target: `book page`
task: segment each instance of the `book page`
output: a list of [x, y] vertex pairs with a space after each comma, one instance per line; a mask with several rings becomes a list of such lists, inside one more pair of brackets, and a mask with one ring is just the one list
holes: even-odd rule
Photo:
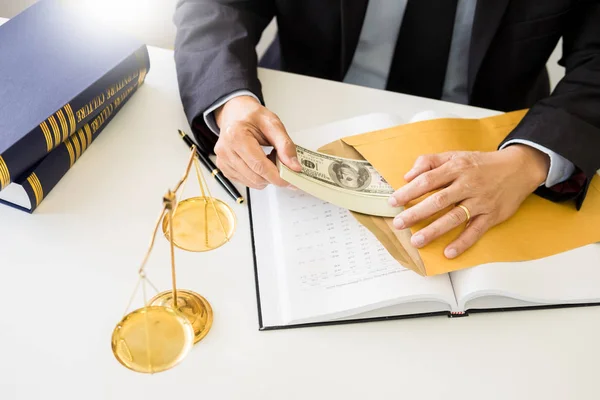
[[464, 309], [475, 308], [488, 308], [522, 306], [526, 303], [534, 305], [585, 303], [600, 302], [600, 244], [593, 244], [541, 259], [523, 262], [503, 263], [492, 263], [450, 273], [459, 306]]
[[455, 308], [454, 294], [448, 276], [422, 277], [403, 267], [393, 259], [372, 233], [355, 220], [348, 211], [317, 199], [302, 192], [279, 188], [268, 187], [271, 211], [277, 215], [272, 224], [274, 242], [273, 248], [276, 259], [280, 304], [285, 323], [297, 323], [344, 317], [403, 302], [436, 301], [447, 303], [440, 310]]
[[31, 209], [31, 202], [24, 188], [20, 185], [13, 182], [7, 186], [4, 190], [0, 191], [0, 199], [12, 204], [22, 207], [29, 210]]

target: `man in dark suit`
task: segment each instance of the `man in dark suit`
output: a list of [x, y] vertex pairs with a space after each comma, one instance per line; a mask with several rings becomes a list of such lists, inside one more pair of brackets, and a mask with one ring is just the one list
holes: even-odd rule
[[[278, 23], [278, 37], [261, 62], [264, 67], [421, 96], [505, 111], [531, 108], [523, 120], [493, 153], [455, 152], [420, 157], [405, 177], [408, 183], [390, 197], [390, 204], [399, 206], [437, 189], [443, 190], [401, 213], [395, 220], [396, 228], [406, 228], [451, 205], [458, 205], [411, 238], [417, 248], [468, 220], [468, 227], [444, 252], [451, 259], [466, 250], [491, 227], [509, 218], [532, 191], [554, 201], [574, 200], [580, 208], [590, 182], [600, 165], [600, 0], [179, 0], [175, 17], [178, 30], [175, 56], [183, 106], [200, 144], [217, 154], [217, 165], [226, 175], [251, 187], [264, 188], [267, 184], [288, 185], [279, 178], [276, 167], [264, 154], [259, 145], [272, 145], [283, 163], [299, 171], [293, 144], [280, 120], [265, 107], [257, 74], [258, 61], [254, 50], [265, 27], [275, 15]], [[567, 73], [551, 95], [545, 64], [561, 36], [563, 40], [563, 64]]]

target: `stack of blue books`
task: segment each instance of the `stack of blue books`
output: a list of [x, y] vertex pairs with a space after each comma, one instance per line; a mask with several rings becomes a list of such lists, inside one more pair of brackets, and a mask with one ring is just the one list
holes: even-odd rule
[[41, 0], [0, 27], [0, 202], [28, 212], [33, 212], [143, 83], [150, 67], [149, 57], [146, 45], [115, 31], [100, 27], [62, 0]]

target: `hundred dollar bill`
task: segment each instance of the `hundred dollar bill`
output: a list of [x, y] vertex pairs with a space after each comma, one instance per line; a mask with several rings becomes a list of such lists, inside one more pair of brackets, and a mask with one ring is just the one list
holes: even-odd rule
[[302, 167], [302, 174], [304, 177], [317, 182], [321, 184], [328, 185], [340, 190], [352, 192], [356, 194], [372, 196], [383, 196], [388, 197], [395, 191], [368, 161], [347, 159], [316, 152], [297, 146], [297, 151], [298, 159]]
[[363, 214], [387, 217], [393, 217], [402, 211], [403, 207], [393, 207], [389, 205], [388, 198], [393, 193], [393, 189], [369, 162], [337, 157], [308, 150], [297, 145], [298, 158], [302, 168], [302, 172], [296, 172], [288, 168], [278, 159], [276, 161], [282, 178], [299, 189], [315, 197], [343, 208]]

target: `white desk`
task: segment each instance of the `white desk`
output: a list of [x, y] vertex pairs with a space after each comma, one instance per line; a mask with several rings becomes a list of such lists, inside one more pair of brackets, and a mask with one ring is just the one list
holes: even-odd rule
[[[212, 331], [177, 368], [152, 376], [136, 374], [120, 366], [110, 351], [110, 336], [126, 305], [164, 192], [178, 180], [189, 152], [175, 131], [187, 125], [179, 100], [172, 52], [151, 48], [152, 68], [143, 86], [32, 216], [6, 207], [0, 208], [0, 291], [6, 304], [0, 318], [0, 400], [69, 399], [304, 399], [597, 399], [600, 392], [597, 377], [600, 354], [600, 308], [587, 308], [487, 314], [458, 319], [441, 317], [267, 332], [258, 331], [247, 207], [236, 205], [211, 181], [212, 192], [230, 203], [238, 215], [238, 227], [232, 242], [209, 254], [177, 252], [179, 286], [197, 291], [209, 299], [216, 314]], [[490, 115], [485, 111], [271, 71], [260, 71], [266, 100], [291, 131], [374, 111], [398, 113], [407, 117], [424, 108], [471, 116]], [[162, 291], [169, 288], [168, 248], [162, 236], [150, 261], [149, 275]]]

